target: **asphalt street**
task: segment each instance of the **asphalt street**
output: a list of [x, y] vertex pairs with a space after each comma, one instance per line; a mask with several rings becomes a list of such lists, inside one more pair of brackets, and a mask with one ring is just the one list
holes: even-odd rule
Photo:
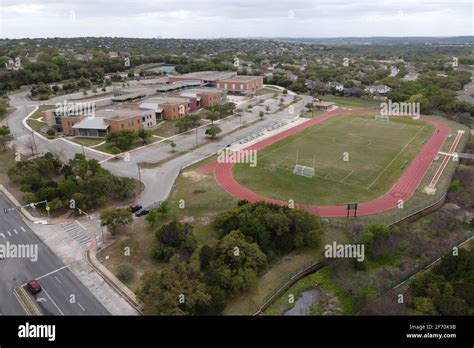
[[[0, 262], [0, 315], [26, 315], [12, 292], [15, 287], [23, 286], [32, 279], [38, 279], [44, 290], [33, 297], [36, 302], [45, 315], [109, 315], [108, 311], [59, 259], [51, 251], [36, 235], [23, 220], [21, 215], [4, 195], [0, 193], [0, 244], [17, 246], [22, 245], [37, 246], [37, 260], [35, 261], [32, 253], [21, 258], [6, 258]], [[4, 209], [9, 209], [6, 214]]]

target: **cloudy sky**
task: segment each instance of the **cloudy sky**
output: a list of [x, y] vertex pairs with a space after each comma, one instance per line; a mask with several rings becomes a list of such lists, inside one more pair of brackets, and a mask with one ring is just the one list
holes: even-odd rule
[[399, 1], [375, 0], [171, 0], [0, 0], [0, 38], [102, 36], [184, 38], [251, 37], [299, 37], [386, 36], [440, 36], [473, 35], [474, 23], [473, 0], [403, 0]]

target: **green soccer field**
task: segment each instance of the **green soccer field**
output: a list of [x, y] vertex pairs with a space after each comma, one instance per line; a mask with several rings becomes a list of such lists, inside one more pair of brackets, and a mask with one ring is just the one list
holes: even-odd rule
[[[253, 191], [268, 197], [284, 200], [293, 200], [298, 203], [329, 205], [363, 201], [381, 196], [389, 190], [419, 152], [422, 146], [435, 130], [433, 126], [422, 121], [404, 117], [391, 117], [389, 122], [375, 119], [373, 115], [347, 115], [329, 119], [304, 130], [258, 151], [257, 166], [252, 168], [247, 164], [238, 164], [234, 166], [233, 173], [237, 181]], [[315, 175], [312, 179], [292, 174], [296, 163], [315, 168]]]

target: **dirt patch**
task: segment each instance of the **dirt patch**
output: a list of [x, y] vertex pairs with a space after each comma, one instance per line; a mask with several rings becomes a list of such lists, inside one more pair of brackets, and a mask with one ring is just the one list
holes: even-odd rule
[[206, 175], [197, 171], [188, 171], [188, 172], [181, 173], [183, 177], [192, 181], [193, 182], [200, 182], [207, 179]]

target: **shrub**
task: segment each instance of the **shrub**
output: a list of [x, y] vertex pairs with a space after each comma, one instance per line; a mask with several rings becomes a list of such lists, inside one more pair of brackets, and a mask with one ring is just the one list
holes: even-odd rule
[[117, 268], [117, 278], [121, 280], [123, 282], [127, 283], [134, 279], [134, 278], [136, 274], [135, 270], [130, 264], [126, 263], [121, 263]]

